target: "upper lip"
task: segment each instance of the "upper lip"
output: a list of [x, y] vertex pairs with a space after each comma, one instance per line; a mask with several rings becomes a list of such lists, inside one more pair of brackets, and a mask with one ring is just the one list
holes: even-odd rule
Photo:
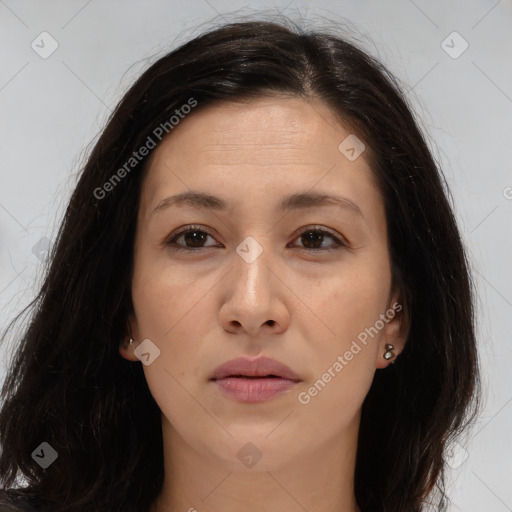
[[213, 373], [209, 380], [216, 380], [228, 377], [244, 376], [249, 377], [259, 377], [274, 376], [296, 381], [300, 381], [299, 377], [286, 365], [276, 360], [263, 356], [254, 359], [250, 359], [243, 357], [233, 359], [219, 366]]

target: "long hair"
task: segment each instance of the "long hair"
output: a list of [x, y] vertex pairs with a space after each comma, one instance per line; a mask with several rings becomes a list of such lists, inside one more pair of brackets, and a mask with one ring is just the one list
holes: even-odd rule
[[[147, 157], [129, 160], [150, 139], [157, 143], [163, 126], [172, 138], [172, 116], [188, 103], [191, 116], [206, 105], [281, 94], [322, 100], [368, 147], [366, 155], [385, 202], [393, 286], [398, 288], [410, 326], [407, 343], [396, 363], [385, 371], [377, 371], [362, 410], [355, 474], [355, 494], [362, 511], [407, 512], [424, 510], [424, 504], [435, 492], [439, 511], [447, 508], [444, 483], [446, 447], [473, 421], [478, 410], [479, 373], [474, 324], [474, 294], [467, 259], [450, 203], [447, 185], [406, 100], [402, 86], [381, 63], [344, 38], [329, 31], [308, 31], [289, 22], [247, 21], [227, 24], [199, 35], [156, 61], [142, 74], [117, 105], [82, 170], [51, 253], [43, 285], [31, 306], [31, 318], [21, 336], [3, 387], [0, 420], [0, 475], [2, 489], [11, 488], [21, 476], [28, 484], [16, 493], [37, 498], [43, 511], [147, 511], [160, 492], [163, 484], [163, 455], [161, 413], [148, 388], [141, 365], [121, 358], [118, 344], [127, 334], [127, 315], [133, 311], [130, 293], [136, 220], [142, 181], [147, 167]], [[36, 462], [32, 452], [46, 441], [58, 454], [57, 461], [44, 470]]]

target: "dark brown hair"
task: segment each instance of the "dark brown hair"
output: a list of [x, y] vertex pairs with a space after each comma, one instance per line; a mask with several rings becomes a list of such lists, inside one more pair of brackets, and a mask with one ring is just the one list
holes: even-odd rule
[[[207, 105], [222, 101], [244, 100], [278, 93], [322, 100], [368, 146], [367, 156], [385, 201], [393, 284], [398, 290], [411, 325], [407, 343], [396, 364], [377, 372], [363, 405], [355, 475], [356, 498], [362, 511], [407, 512], [423, 510], [423, 504], [435, 494], [439, 511], [447, 508], [444, 490], [445, 453], [449, 442], [471, 424], [478, 409], [479, 374], [474, 329], [473, 291], [465, 252], [450, 203], [447, 186], [407, 103], [399, 82], [376, 60], [339, 35], [305, 30], [286, 20], [280, 23], [261, 21], [230, 23], [198, 36], [158, 60], [145, 71], [118, 104], [84, 166], [51, 253], [45, 281], [36, 299], [30, 305], [33, 314], [23, 334], [2, 390], [0, 475], [2, 487], [8, 489], [22, 476], [28, 484], [22, 494], [38, 498], [42, 510], [112, 512], [147, 511], [161, 490], [163, 479], [163, 452], [160, 410], [150, 394], [141, 365], [122, 359], [118, 343], [127, 335], [127, 316], [132, 310], [130, 292], [136, 219], [146, 157], [100, 198], [97, 192], [176, 110], [193, 98], [198, 103], [190, 115]], [[30, 455], [42, 442], [48, 442], [58, 453], [57, 461], [43, 470]]]

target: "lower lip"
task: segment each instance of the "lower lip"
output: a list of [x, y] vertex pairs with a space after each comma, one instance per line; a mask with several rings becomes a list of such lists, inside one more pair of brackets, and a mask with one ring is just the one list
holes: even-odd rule
[[254, 403], [269, 400], [289, 390], [295, 386], [298, 382], [283, 378], [251, 378], [229, 377], [214, 381], [224, 394], [238, 402], [247, 403]]

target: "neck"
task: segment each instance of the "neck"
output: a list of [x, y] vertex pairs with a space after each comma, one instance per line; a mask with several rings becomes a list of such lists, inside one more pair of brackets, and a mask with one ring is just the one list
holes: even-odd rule
[[[359, 419], [359, 415], [343, 433], [324, 445], [316, 445], [309, 452], [302, 450], [282, 464], [268, 456], [270, 448], [265, 446], [261, 460], [250, 468], [246, 468], [240, 463], [217, 458], [209, 454], [199, 452], [185, 442], [162, 414], [162, 426], [164, 449], [164, 467], [165, 475], [162, 491], [150, 512], [237, 512], [241, 510], [245, 512], [273, 512], [314, 510], [318, 512], [359, 512], [354, 493], [354, 477]], [[240, 446], [232, 441], [237, 446], [232, 450], [235, 455]]]

